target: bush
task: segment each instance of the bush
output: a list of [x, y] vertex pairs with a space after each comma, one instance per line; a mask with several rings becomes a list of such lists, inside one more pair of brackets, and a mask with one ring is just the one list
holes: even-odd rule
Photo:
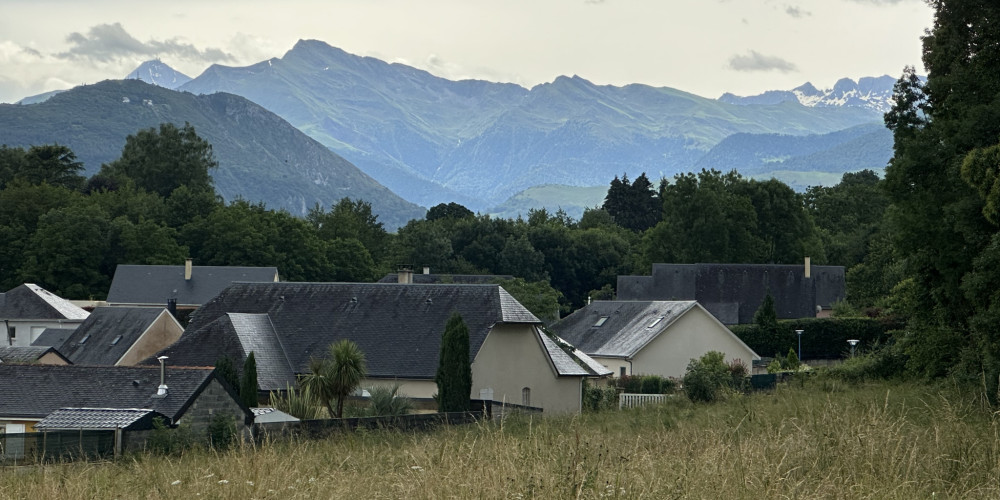
[[605, 410], [612, 410], [618, 408], [618, 389], [613, 385], [593, 385], [585, 380], [583, 390], [583, 410], [589, 412], [597, 412]]
[[310, 420], [320, 418], [322, 408], [312, 395], [308, 387], [297, 390], [286, 383], [286, 390], [284, 394], [278, 394], [272, 391], [269, 397], [270, 402], [273, 407], [279, 410], [302, 420]]
[[683, 379], [683, 387], [688, 398], [692, 401], [711, 402], [721, 398], [725, 388], [730, 386], [732, 379], [729, 366], [725, 363], [723, 353], [716, 351], [710, 351], [698, 358], [690, 361]]
[[675, 392], [677, 388], [677, 381], [673, 379], [664, 377], [657, 375], [625, 375], [615, 380], [615, 384], [621, 392], [635, 394], [667, 394]]
[[369, 408], [364, 412], [366, 416], [399, 416], [411, 413], [413, 409], [413, 403], [411, 399], [405, 396], [397, 395], [401, 385], [397, 383], [392, 385], [377, 385], [369, 388], [370, 400]]
[[155, 453], [167, 455], [180, 455], [185, 451], [191, 449], [195, 444], [194, 437], [187, 426], [179, 426], [175, 428], [169, 427], [161, 416], [153, 419], [153, 429], [145, 443], [146, 449]]
[[216, 413], [212, 418], [209, 423], [207, 430], [209, 442], [209, 446], [216, 449], [224, 449], [229, 447], [236, 441], [237, 433], [237, 427], [235, 419], [232, 414], [224, 413]]
[[748, 380], [747, 378], [750, 372], [745, 362], [739, 359], [735, 359], [728, 364], [730, 383], [732, 387], [738, 390], [742, 390], [747, 386]]
[[899, 346], [890, 343], [890, 345], [878, 346], [869, 352], [862, 353], [846, 360], [839, 365], [830, 367], [820, 372], [825, 376], [849, 382], [861, 382], [871, 380], [886, 380], [901, 376], [905, 371], [908, 358]]

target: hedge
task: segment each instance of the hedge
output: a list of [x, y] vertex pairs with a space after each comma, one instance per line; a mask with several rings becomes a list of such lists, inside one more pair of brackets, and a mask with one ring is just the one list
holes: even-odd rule
[[864, 318], [809, 318], [807, 319], [781, 320], [776, 327], [762, 328], [757, 325], [737, 325], [730, 327], [737, 336], [760, 356], [767, 357], [786, 354], [790, 348], [798, 353], [799, 340], [795, 330], [803, 330], [801, 341], [803, 359], [832, 359], [844, 357], [850, 353], [849, 339], [856, 339], [860, 341], [856, 349], [861, 350], [876, 344], [885, 344], [891, 337], [893, 331], [903, 329], [903, 322]]

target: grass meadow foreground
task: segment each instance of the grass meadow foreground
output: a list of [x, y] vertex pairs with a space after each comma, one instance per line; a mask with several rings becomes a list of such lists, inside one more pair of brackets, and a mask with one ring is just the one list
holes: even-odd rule
[[974, 396], [948, 387], [893, 383], [850, 385], [838, 382], [812, 380], [778, 388], [775, 392], [733, 397], [719, 404], [693, 404], [679, 397], [660, 407], [559, 418], [509, 418], [505, 421], [452, 427], [426, 433], [359, 431], [320, 441], [274, 442], [255, 447], [247, 445], [224, 452], [194, 451], [175, 457], [135, 455], [113, 463], [71, 463], [19, 469], [0, 469], [0, 498], [408, 498], [758, 498], [1000, 498], [1000, 437], [996, 415]]

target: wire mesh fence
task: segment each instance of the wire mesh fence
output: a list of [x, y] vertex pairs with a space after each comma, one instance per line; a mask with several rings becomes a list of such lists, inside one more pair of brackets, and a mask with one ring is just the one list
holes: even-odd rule
[[60, 461], [110, 459], [115, 456], [116, 430], [72, 430], [70, 431], [53, 431], [11, 434], [0, 434], [0, 465], [13, 465]]

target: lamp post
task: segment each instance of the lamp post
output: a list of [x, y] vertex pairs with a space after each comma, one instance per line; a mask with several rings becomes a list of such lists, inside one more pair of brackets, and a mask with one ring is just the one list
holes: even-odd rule
[[850, 339], [846, 341], [850, 344], [851, 348], [851, 357], [854, 357], [855, 353], [855, 349], [856, 345], [860, 342], [858, 339]]
[[802, 361], [801, 348], [801, 342], [802, 334], [804, 330], [800, 329], [796, 329], [798, 330], [795, 330], [798, 336], [798, 357], [800, 362]]

